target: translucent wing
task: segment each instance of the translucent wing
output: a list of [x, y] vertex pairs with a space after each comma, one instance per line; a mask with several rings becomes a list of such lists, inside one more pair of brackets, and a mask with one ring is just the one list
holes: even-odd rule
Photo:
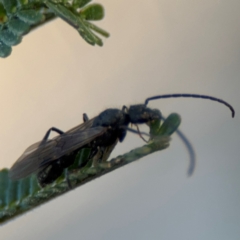
[[59, 136], [47, 141], [44, 143], [41, 141], [34, 144], [27, 148], [24, 152], [11, 168], [9, 173], [11, 179], [16, 180], [27, 176], [41, 169], [53, 161], [57, 160], [61, 157], [74, 151], [93, 141], [96, 137], [101, 136], [105, 131], [106, 133], [107, 128], [101, 127], [83, 129], [89, 126], [91, 120], [86, 123], [80, 125]]
[[84, 123], [81, 124], [76, 126], [76, 127], [73, 128], [67, 131], [66, 134], [71, 133], [75, 133], [79, 131], [83, 131], [84, 130], [92, 127], [93, 121], [94, 121], [96, 117], [94, 118], [93, 118]]

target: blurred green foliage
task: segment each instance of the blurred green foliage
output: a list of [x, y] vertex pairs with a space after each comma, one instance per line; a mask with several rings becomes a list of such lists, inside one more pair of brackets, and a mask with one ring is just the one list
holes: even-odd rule
[[97, 33], [105, 37], [109, 37], [109, 34], [89, 21], [93, 21], [102, 20], [104, 17], [104, 9], [102, 5], [98, 4], [89, 4], [90, 0], [0, 0], [0, 57], [5, 58], [9, 56], [12, 51], [12, 47], [20, 43], [24, 35], [28, 33], [33, 29], [40, 26], [49, 21], [57, 17], [59, 17], [77, 30], [84, 40], [91, 45], [103, 46], [103, 41], [94, 33]]

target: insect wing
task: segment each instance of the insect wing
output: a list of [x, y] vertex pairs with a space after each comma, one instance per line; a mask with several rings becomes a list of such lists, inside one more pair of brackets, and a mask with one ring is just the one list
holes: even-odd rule
[[88, 121], [77, 126], [67, 131], [66, 134], [71, 133], [76, 133], [80, 131], [82, 131], [86, 129], [91, 128], [95, 119], [96, 118], [93, 118], [89, 120]]
[[50, 140], [43, 144], [41, 141], [34, 144], [27, 148], [24, 152], [11, 168], [9, 173], [12, 180], [15, 180], [26, 177], [31, 174], [41, 169], [53, 161], [58, 159], [62, 156], [80, 148], [85, 145], [92, 141], [97, 137], [102, 135], [107, 129], [103, 127], [98, 127], [94, 128], [91, 128], [80, 131], [71, 132], [69, 131], [65, 134], [56, 137]]
[[[61, 148], [61, 152], [60, 155], [62, 156], [70, 153], [75, 150], [76, 150], [85, 145], [89, 143], [95, 139], [96, 137], [100, 136], [107, 131], [107, 128], [105, 127], [94, 127], [96, 128], [91, 128], [81, 131], [79, 131], [75, 133], [69, 133], [65, 135], [61, 135], [57, 140], [57, 148]], [[59, 155], [58, 158], [60, 157]]]

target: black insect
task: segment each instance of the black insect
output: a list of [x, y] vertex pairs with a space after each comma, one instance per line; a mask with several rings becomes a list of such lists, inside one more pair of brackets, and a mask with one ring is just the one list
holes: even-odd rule
[[[27, 148], [25, 151], [10, 169], [10, 178], [16, 180], [27, 176], [36, 172], [39, 183], [42, 187], [53, 182], [62, 174], [64, 169], [72, 165], [74, 161], [74, 157], [80, 149], [88, 147], [91, 149], [90, 154], [87, 160], [78, 167], [82, 167], [90, 159], [100, 153], [101, 157], [108, 148], [112, 150], [118, 141], [122, 142], [124, 139], [128, 130], [133, 131], [127, 126], [130, 124], [139, 124], [148, 123], [162, 118], [160, 111], [157, 109], [152, 109], [147, 107], [149, 101], [164, 98], [190, 97], [195, 98], [202, 98], [207, 99], [221, 103], [230, 108], [233, 118], [235, 113], [233, 107], [223, 100], [209, 96], [192, 94], [172, 94], [170, 95], [161, 95], [152, 97], [146, 99], [144, 104], [133, 105], [128, 108], [124, 106], [120, 109], [106, 109], [97, 116], [89, 120], [86, 114], [83, 114], [84, 123], [81, 124], [73, 128], [66, 132], [64, 132], [54, 127], [50, 128], [45, 135], [42, 141], [36, 143]], [[55, 131], [61, 135], [49, 140], [48, 138], [51, 131]]]

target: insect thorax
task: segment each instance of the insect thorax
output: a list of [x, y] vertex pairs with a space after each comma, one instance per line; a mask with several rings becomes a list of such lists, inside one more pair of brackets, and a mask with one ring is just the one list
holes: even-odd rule
[[117, 109], [107, 109], [99, 114], [96, 118], [93, 123], [93, 127], [101, 126], [109, 128], [106, 133], [105, 133], [100, 137], [96, 139], [95, 145], [104, 146], [108, 146], [112, 144], [117, 138], [121, 142], [123, 141], [126, 135], [126, 131], [123, 127], [127, 127], [129, 123], [129, 118], [128, 114], [127, 114], [121, 110]]
[[126, 114], [122, 111], [118, 109], [108, 109], [100, 113], [96, 118], [93, 123], [93, 127], [100, 126], [108, 127], [117, 128], [121, 126], [127, 126], [129, 123], [129, 118], [127, 114]]
[[161, 112], [157, 109], [151, 109], [146, 106], [147, 105], [141, 104], [137, 104], [139, 105], [133, 105], [129, 107], [129, 112], [128, 110], [129, 118], [131, 123], [136, 124], [146, 123], [153, 120], [161, 119]]

